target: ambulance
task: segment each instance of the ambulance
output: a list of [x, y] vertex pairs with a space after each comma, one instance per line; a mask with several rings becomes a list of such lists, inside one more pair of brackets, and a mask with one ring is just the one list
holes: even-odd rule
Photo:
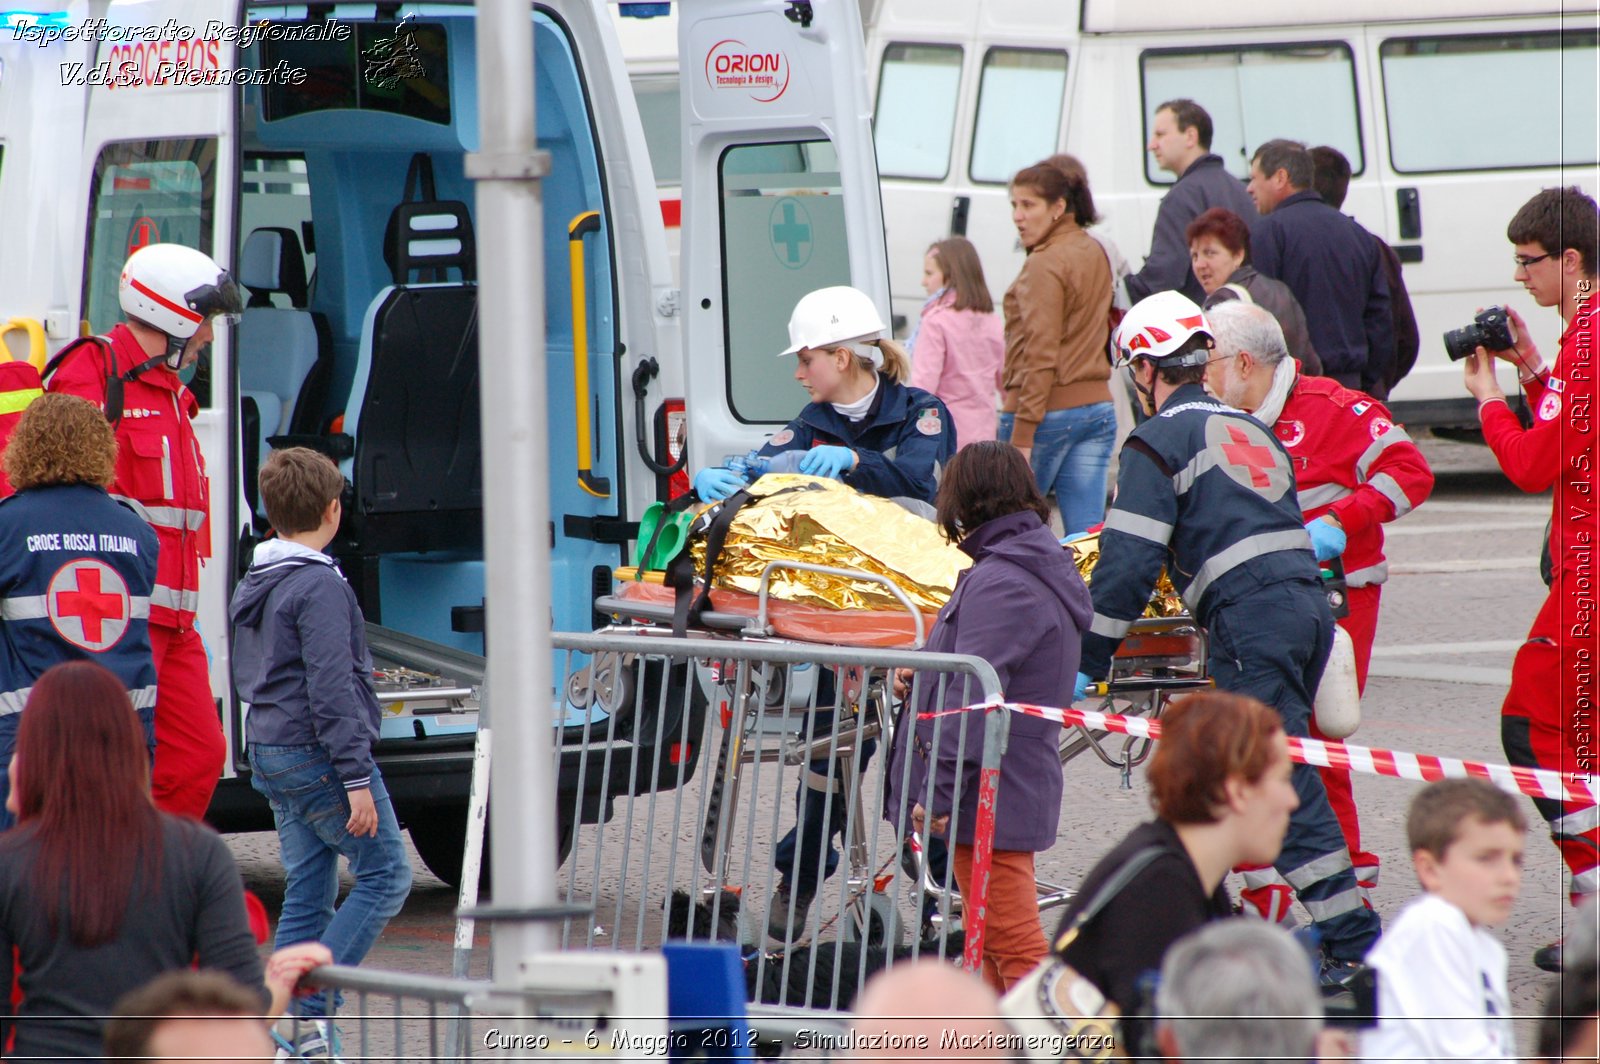
[[[42, 364], [70, 339], [117, 324], [119, 267], [131, 251], [154, 241], [196, 246], [232, 270], [248, 296], [242, 319], [219, 335], [190, 385], [202, 405], [196, 426], [211, 480], [210, 547], [199, 614], [230, 759], [208, 816], [223, 831], [270, 829], [269, 810], [248, 786], [241, 705], [231, 684], [227, 600], [265, 528], [255, 474], [271, 448], [301, 443], [336, 456], [351, 486], [335, 553], [362, 603], [383, 681], [406, 696], [388, 702], [378, 756], [401, 820], [433, 871], [457, 879], [483, 673], [484, 580], [479, 360], [527, 358], [524, 350], [479, 351], [477, 280], [497, 265], [476, 255], [472, 163], [479, 139], [478, 45], [471, 3], [224, 3], [217, 0], [82, 0], [0, 13], [0, 313], [8, 355]], [[854, 283], [888, 309], [887, 266], [871, 132], [862, 28], [855, 0], [701, 0], [677, 12], [680, 108], [652, 115], [648, 137], [670, 122], [682, 158], [682, 285], [672, 269], [647, 141], [609, 9], [599, 0], [536, 0], [527, 19], [534, 44], [538, 143], [549, 162], [542, 189], [554, 629], [587, 631], [602, 623], [592, 604], [630, 553], [643, 509], [687, 487], [685, 471], [756, 446], [805, 402], [783, 351], [788, 310], [805, 291]], [[633, 711], [703, 714], [706, 704], [682, 670], [633, 669], [644, 698], [569, 697], [567, 679], [586, 664], [558, 654], [556, 691], [492, 691], [495, 713], [536, 713], [562, 730], [561, 823], [606, 818], [615, 795], [679, 782], [694, 771], [700, 751], [649, 737], [702, 732], [630, 718], [576, 793], [583, 755], [570, 741], [586, 724]]]

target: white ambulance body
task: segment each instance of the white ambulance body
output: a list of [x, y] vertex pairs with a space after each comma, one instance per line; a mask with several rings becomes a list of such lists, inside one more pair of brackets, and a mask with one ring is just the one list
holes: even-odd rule
[[[195, 423], [212, 483], [211, 557], [203, 573], [200, 618], [231, 756], [210, 818], [229, 831], [271, 826], [264, 806], [247, 787], [241, 706], [231, 685], [226, 601], [264, 526], [254, 475], [272, 446], [310, 444], [337, 456], [352, 486], [335, 552], [362, 602], [379, 662], [481, 684], [484, 634], [472, 630], [485, 595], [475, 278], [496, 267], [474, 255], [474, 192], [465, 167], [479, 134], [476, 22], [469, 2], [274, 4], [209, 0], [82, 0], [0, 15], [0, 213], [9, 223], [0, 265], [0, 320], [11, 355], [41, 361], [83, 331], [103, 333], [118, 323], [117, 275], [129, 251], [156, 240], [197, 246], [234, 271], [249, 297], [241, 323], [219, 331], [208, 363], [191, 383], [203, 407]], [[543, 193], [553, 618], [558, 631], [594, 628], [593, 600], [627, 559], [643, 508], [687, 484], [675, 459], [686, 431], [689, 469], [754, 446], [805, 402], [782, 350], [788, 309], [805, 290], [853, 282], [887, 305], [887, 278], [867, 101], [863, 43], [855, 0], [701, 0], [681, 14], [684, 108], [652, 115], [649, 134], [680, 137], [684, 179], [701, 192], [684, 205], [684, 291], [673, 276], [647, 143], [609, 12], [600, 0], [540, 0], [532, 6], [539, 147], [550, 155]], [[378, 754], [401, 817], [434, 870], [453, 876], [460, 848], [477, 702], [451, 708], [423, 695], [390, 705]], [[607, 815], [612, 794], [693, 773], [699, 751], [661, 748], [630, 759], [630, 745], [604, 774], [591, 766], [581, 803], [585, 820]], [[551, 713], [570, 730], [607, 706], [573, 706], [558, 692], [493, 692], [497, 711]], [[562, 804], [570, 815], [581, 754], [563, 749]], [[703, 700], [666, 696], [660, 705], [703, 713]], [[678, 734], [671, 724], [633, 727], [632, 735]], [[482, 352], [481, 358], [526, 358], [515, 350]], [[645, 685], [685, 681], [654, 672]]]
[[1351, 160], [1354, 175], [1344, 209], [1398, 250], [1423, 340], [1418, 365], [1392, 396], [1398, 415], [1414, 423], [1475, 424], [1471, 403], [1439, 340], [1443, 331], [1469, 323], [1478, 307], [1507, 302], [1524, 313], [1542, 346], [1553, 352], [1560, 325], [1515, 284], [1505, 224], [1540, 187], [1569, 184], [1598, 192], [1597, 10], [1589, 0], [1223, 0], [1197, 4], [1096, 0], [1067, 4], [1038, 0], [880, 0], [868, 38], [874, 80], [876, 133], [895, 312], [908, 322], [920, 311], [922, 255], [931, 242], [957, 231], [976, 243], [997, 302], [1024, 258], [1010, 219], [1007, 182], [1017, 170], [1060, 150], [1083, 160], [1103, 226], [1137, 270], [1147, 253], [1158, 204], [1174, 176], [1158, 170], [1146, 149], [1154, 110], [1166, 99], [1188, 97], [1204, 106], [1216, 124], [1213, 148], [1242, 179], [1254, 147], [1275, 136], [1335, 146]]

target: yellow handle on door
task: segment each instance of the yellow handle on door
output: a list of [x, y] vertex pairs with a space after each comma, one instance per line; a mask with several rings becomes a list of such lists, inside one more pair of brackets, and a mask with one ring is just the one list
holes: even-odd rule
[[34, 319], [19, 317], [13, 317], [0, 326], [0, 341], [8, 333], [15, 330], [25, 332], [28, 338], [28, 360], [34, 367], [42, 372], [46, 365], [47, 353], [45, 331], [42, 323]]
[[588, 494], [602, 499], [611, 496], [611, 486], [608, 478], [597, 476], [592, 472], [592, 429], [590, 413], [589, 360], [585, 274], [583, 236], [600, 230], [600, 216], [598, 211], [586, 211], [575, 216], [569, 224], [569, 258], [574, 358], [574, 381], [576, 416], [577, 473], [579, 486]]

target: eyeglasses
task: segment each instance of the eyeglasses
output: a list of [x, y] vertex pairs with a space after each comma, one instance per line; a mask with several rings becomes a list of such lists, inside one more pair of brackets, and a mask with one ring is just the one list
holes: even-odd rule
[[1205, 364], [1209, 365], [1237, 357], [1243, 351], [1236, 351], [1230, 354], [1216, 355], [1207, 359]]
[[1517, 268], [1526, 269], [1531, 266], [1552, 257], [1552, 254], [1547, 253], [1539, 256], [1532, 256], [1514, 255], [1513, 260]]

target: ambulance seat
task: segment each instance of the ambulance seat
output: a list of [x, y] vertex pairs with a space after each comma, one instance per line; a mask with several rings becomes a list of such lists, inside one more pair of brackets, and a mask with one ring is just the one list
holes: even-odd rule
[[[251, 294], [239, 324], [239, 385], [241, 396], [255, 402], [260, 421], [257, 455], [264, 459], [269, 437], [317, 430], [327, 375], [331, 365], [331, 345], [326, 321], [307, 310], [308, 292], [305, 264], [298, 237], [292, 229], [271, 227], [253, 230], [245, 242], [239, 265], [239, 281]], [[272, 295], [286, 296], [287, 308], [274, 305]]]
[[[475, 251], [465, 204], [404, 202], [395, 209], [392, 225], [398, 229], [393, 270], [397, 283], [378, 292], [364, 318], [350, 395], [343, 417], [343, 435], [353, 439], [353, 452], [342, 464], [354, 492], [341, 536], [348, 551], [364, 556], [419, 551], [482, 552], [482, 467]], [[412, 271], [459, 271], [461, 282], [406, 284]]]

